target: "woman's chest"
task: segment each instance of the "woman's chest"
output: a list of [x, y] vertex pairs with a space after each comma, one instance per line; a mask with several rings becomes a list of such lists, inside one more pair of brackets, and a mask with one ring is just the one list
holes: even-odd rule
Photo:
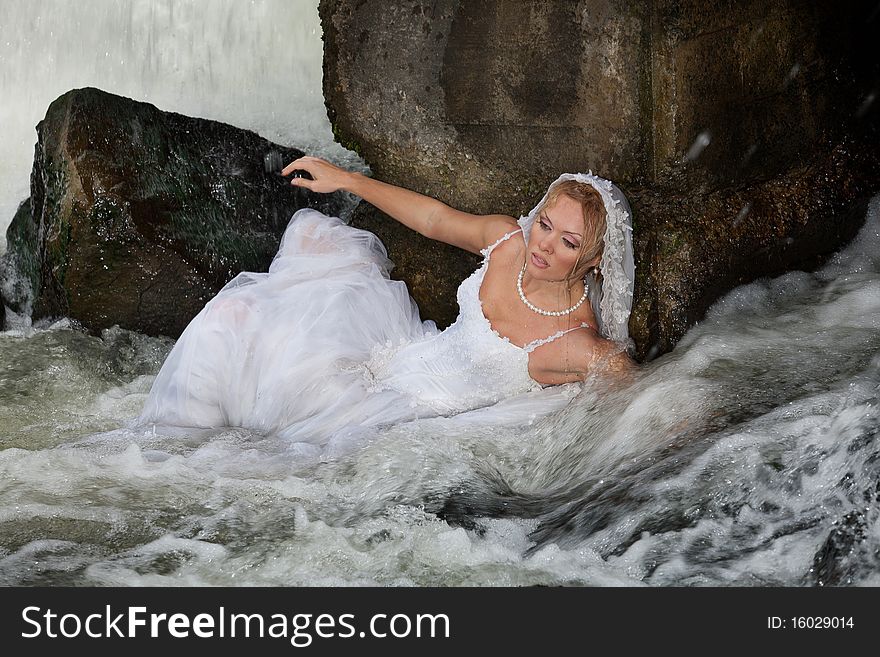
[[502, 268], [500, 263], [492, 262], [485, 274], [479, 292], [483, 315], [491, 328], [503, 337], [519, 347], [528, 347], [536, 341], [543, 340], [561, 331], [565, 331], [586, 321], [579, 313], [560, 316], [548, 316], [537, 313], [528, 308], [519, 297], [516, 285], [516, 267]]

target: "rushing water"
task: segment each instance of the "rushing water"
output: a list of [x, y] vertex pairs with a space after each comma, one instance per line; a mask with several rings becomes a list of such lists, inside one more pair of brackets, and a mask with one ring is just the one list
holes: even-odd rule
[[[564, 389], [571, 398], [566, 408], [511, 427], [483, 426], [478, 414], [408, 423], [389, 429], [349, 456], [317, 462], [278, 438], [236, 429], [155, 433], [128, 429], [172, 343], [115, 328], [90, 337], [64, 321], [48, 327], [0, 333], [0, 584], [151, 585], [240, 584], [526, 585], [535, 584], [648, 585], [753, 585], [880, 584], [880, 465], [877, 436], [880, 377], [880, 197], [874, 199], [861, 235], [818, 273], [796, 272], [736, 289], [719, 302], [673, 351], [643, 368], [632, 386], [608, 391], [599, 381]], [[314, 2], [161, 1], [83, 2], [61, 12], [57, 3], [1, 1], [0, 86], [3, 147], [13, 155], [0, 161], [0, 229], [26, 194], [34, 125], [54, 97], [75, 86], [94, 85], [181, 112], [225, 120], [344, 161], [347, 157], [333, 142], [320, 103], [320, 41]]]
[[880, 197], [876, 197], [860, 236], [818, 273], [795, 272], [738, 288], [719, 301], [673, 352], [644, 367], [633, 385], [610, 392], [597, 383], [569, 387], [573, 398], [561, 411], [501, 430], [456, 418], [421, 421], [393, 427], [353, 454], [325, 462], [309, 461], [282, 440], [237, 429], [153, 435], [124, 428], [139, 409], [170, 342], [115, 329], [91, 338], [64, 324], [26, 334], [0, 334], [0, 584], [168, 585], [173, 584], [458, 584], [730, 585], [880, 584], [880, 444], [877, 439], [880, 380]]

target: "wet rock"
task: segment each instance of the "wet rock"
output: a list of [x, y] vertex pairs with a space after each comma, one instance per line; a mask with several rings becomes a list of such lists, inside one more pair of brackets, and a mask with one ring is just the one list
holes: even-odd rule
[[30, 317], [33, 300], [39, 284], [38, 240], [36, 227], [33, 221], [30, 197], [21, 203], [7, 230], [7, 250], [0, 260], [0, 330], [6, 323], [5, 313], [7, 308], [16, 315], [23, 317]]
[[858, 511], [851, 511], [835, 522], [825, 541], [814, 556], [812, 567], [809, 574], [809, 584], [820, 586], [841, 586], [853, 584], [857, 563], [852, 557], [859, 550], [867, 535], [867, 525], [864, 515]]
[[[617, 179], [644, 176], [648, 168], [649, 136], [638, 117], [643, 113], [643, 25], [646, 3], [476, 2], [421, 0], [379, 4], [345, 0], [321, 0], [319, 7], [324, 36], [324, 93], [329, 115], [339, 142], [363, 155], [377, 176], [475, 212], [523, 213], [562, 171], [578, 170], [587, 162], [616, 164], [604, 174]], [[590, 120], [601, 116], [601, 126]], [[615, 10], [627, 4], [624, 14]]]
[[8, 231], [9, 257], [27, 270], [20, 278], [33, 288], [33, 317], [69, 316], [94, 332], [115, 325], [153, 335], [178, 336], [190, 320], [225, 283], [240, 271], [265, 271], [278, 247], [279, 239], [294, 211], [307, 205], [334, 214], [340, 199], [293, 188], [282, 177], [264, 173], [264, 154], [277, 149], [287, 163], [302, 152], [273, 144], [252, 132], [217, 122], [161, 111], [154, 106], [89, 88], [70, 91], [53, 102], [39, 125], [31, 183], [31, 218], [20, 212]]
[[641, 357], [651, 357], [670, 351], [690, 327], [701, 319], [713, 302], [735, 287], [765, 276], [776, 276], [791, 270], [813, 270], [855, 235], [865, 220], [869, 198], [880, 190], [880, 140], [875, 132], [848, 137], [813, 154], [809, 161], [769, 180], [689, 195], [664, 194], [663, 190], [640, 189], [632, 195], [642, 223], [634, 235], [637, 261], [636, 284], [630, 327]]
[[[640, 359], [668, 352], [713, 301], [738, 284], [793, 269], [814, 267], [856, 233], [866, 198], [880, 189], [877, 82], [880, 66], [870, 50], [873, 4], [752, 0], [722, 7], [704, 0], [645, 3], [617, 0], [593, 3], [415, 0], [380, 5], [351, 0], [322, 0], [319, 7], [324, 34], [324, 92], [336, 139], [363, 155], [376, 177], [435, 197], [464, 210], [479, 213], [502, 212], [518, 217], [530, 209], [560, 172], [591, 170], [615, 181], [630, 197], [634, 211], [637, 278], [631, 329]], [[403, 238], [389, 245], [390, 257], [410, 263], [399, 272], [420, 303], [417, 280], [456, 271], [466, 254], [427, 252], [417, 240]], [[446, 324], [445, 309], [454, 305], [455, 281], [435, 293], [447, 296], [434, 315], [423, 307], [423, 314]]]

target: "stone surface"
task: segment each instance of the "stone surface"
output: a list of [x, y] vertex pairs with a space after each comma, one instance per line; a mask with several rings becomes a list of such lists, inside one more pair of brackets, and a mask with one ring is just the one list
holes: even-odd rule
[[857, 23], [872, 10], [866, 3], [852, 3], [843, 8], [839, 3], [755, 0], [726, 4], [723, 8], [703, 0], [662, 0], [653, 5], [651, 52], [653, 159], [649, 184], [672, 187], [679, 191], [723, 187], [782, 174], [806, 162], [826, 141], [844, 136], [848, 121], [871, 85], [872, 71], [861, 71], [865, 64], [851, 42], [867, 38]]
[[[713, 301], [737, 284], [800, 267], [814, 266], [856, 231], [865, 198], [880, 189], [876, 94], [880, 64], [870, 49], [874, 4], [759, 0], [720, 5], [702, 0], [635, 2], [628, 0], [598, 0], [578, 2], [422, 0], [369, 3], [353, 0], [320, 0], [325, 43], [324, 86], [328, 111], [338, 140], [362, 154], [377, 178], [434, 196], [460, 209], [477, 213], [503, 212], [517, 217], [529, 210], [560, 172], [591, 170], [615, 181], [633, 201], [637, 272], [635, 310], [630, 327], [640, 358], [667, 352]], [[398, 275], [412, 285], [443, 272], [465, 271], [466, 254], [430, 252], [405, 236], [388, 245], [392, 260], [408, 249], [407, 264]], [[437, 293], [448, 297], [434, 307], [450, 308], [457, 279]], [[445, 325], [449, 316], [423, 307], [423, 314]]]
[[646, 219], [636, 234], [637, 276], [630, 330], [636, 339], [638, 357], [647, 358], [670, 351], [688, 328], [701, 319], [711, 304], [732, 288], [764, 276], [774, 276], [793, 269], [810, 270], [822, 264], [826, 258], [854, 236], [864, 221], [869, 198], [880, 190], [880, 141], [876, 134], [846, 138], [807, 164], [799, 166], [769, 181], [690, 196], [669, 196], [657, 191], [643, 191], [634, 199]]
[[40, 271], [38, 241], [36, 226], [33, 220], [30, 199], [26, 199], [19, 207], [7, 230], [7, 242], [10, 246], [0, 259], [0, 314], [0, 330], [5, 324], [5, 306], [18, 315], [29, 316], [35, 292], [39, 287]]
[[152, 335], [161, 334], [177, 337], [193, 316], [231, 278], [241, 271], [265, 271], [278, 247], [279, 239], [292, 214], [300, 207], [311, 206], [333, 214], [340, 204], [335, 196], [316, 195], [294, 187], [279, 176], [264, 173], [264, 154], [273, 149], [281, 152], [286, 163], [299, 156], [301, 152], [273, 144], [254, 133], [221, 123], [161, 111], [154, 106], [89, 88], [70, 91], [53, 102], [37, 128], [38, 136], [31, 182], [32, 223], [28, 233], [15, 223], [9, 227], [8, 244], [13, 258], [33, 248], [23, 234], [36, 234], [39, 270], [30, 280], [35, 284], [33, 318], [68, 316], [94, 332], [115, 324]]
[[531, 1], [513, 3], [416, 0], [377, 4], [343, 0], [323, 0], [320, 5], [325, 47], [324, 92], [329, 115], [339, 141], [364, 156], [377, 176], [478, 212], [517, 212], [562, 171], [579, 169], [585, 161], [609, 162], [615, 166], [604, 173], [617, 179], [644, 177], [649, 164], [642, 115], [646, 110], [647, 69], [642, 54], [646, 41], [643, 3], [634, 3], [620, 14], [618, 2], [582, 3]]

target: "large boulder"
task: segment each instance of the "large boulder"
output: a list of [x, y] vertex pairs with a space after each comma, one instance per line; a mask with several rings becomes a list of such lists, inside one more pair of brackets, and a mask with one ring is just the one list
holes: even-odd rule
[[[637, 277], [631, 331], [641, 359], [668, 351], [714, 300], [738, 284], [791, 269], [815, 266], [857, 231], [866, 198], [880, 189], [880, 140], [875, 99], [878, 61], [871, 53], [870, 17], [875, 4], [754, 0], [720, 6], [705, 0], [642, 2], [610, 0], [587, 2], [400, 0], [390, 3], [365, 3], [354, 0], [321, 0], [319, 7], [325, 39], [324, 88], [328, 112], [339, 142], [358, 151], [380, 179], [419, 191], [471, 212], [505, 212], [517, 217], [530, 209], [560, 172], [590, 170], [613, 180], [629, 195], [634, 212]], [[437, 276], [459, 276], [473, 261], [454, 250], [439, 252], [365, 208], [357, 210], [352, 223], [374, 228], [387, 243], [392, 259], [408, 263], [396, 273], [408, 282], [423, 311], [432, 304], [442, 325], [454, 318], [454, 289], [459, 281], [437, 281]]]
[[32, 298], [33, 317], [68, 316], [94, 332], [115, 324], [152, 335], [178, 336], [191, 319], [224, 284], [240, 271], [265, 271], [278, 247], [279, 239], [293, 212], [308, 205], [333, 214], [340, 208], [340, 197], [314, 194], [292, 186], [282, 177], [264, 172], [264, 155], [274, 149], [286, 163], [303, 153], [274, 144], [251, 132], [218, 122], [161, 111], [154, 106], [89, 88], [70, 91], [53, 102], [37, 128], [38, 137], [32, 174], [30, 208], [19, 212], [9, 229], [7, 263], [22, 269], [13, 277], [30, 290], [18, 289], [9, 302], [21, 309]]

